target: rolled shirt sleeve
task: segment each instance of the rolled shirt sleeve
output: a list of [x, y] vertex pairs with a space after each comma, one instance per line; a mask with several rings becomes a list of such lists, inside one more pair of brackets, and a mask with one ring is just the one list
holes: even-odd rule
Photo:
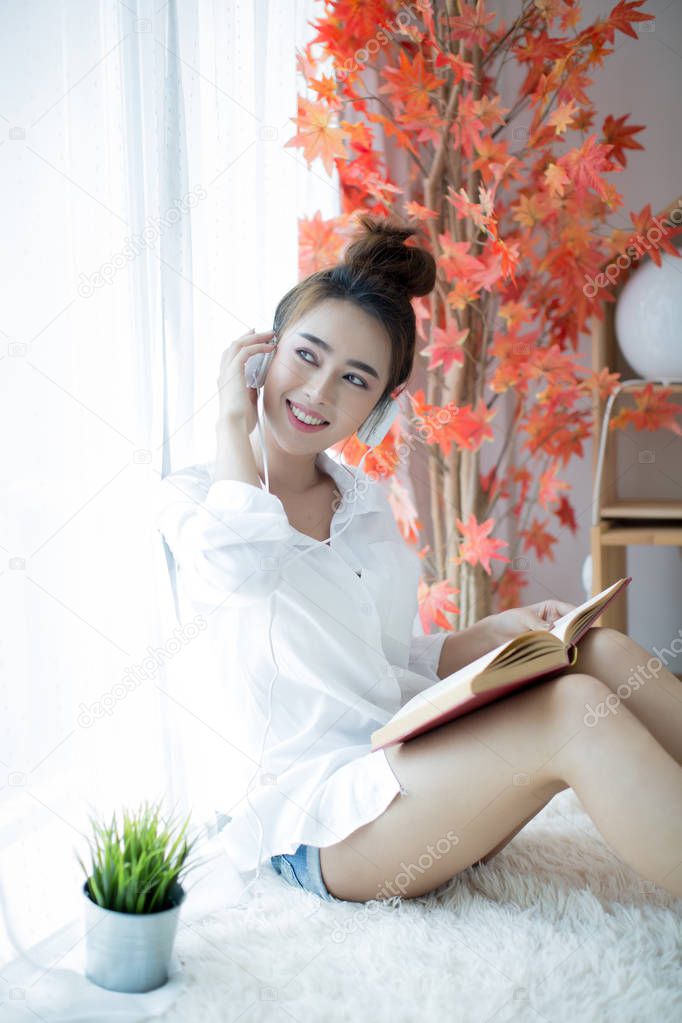
[[158, 486], [155, 525], [170, 547], [178, 567], [181, 581], [190, 599], [213, 606], [228, 601], [232, 605], [244, 605], [268, 596], [278, 584], [283, 555], [296, 536], [279, 498], [257, 486], [238, 480], [212, 480], [209, 475], [192, 468], [166, 476]]
[[412, 636], [408, 662], [408, 666], [411, 670], [427, 676], [435, 682], [439, 681], [440, 677], [437, 672], [437, 668], [444, 642], [450, 634], [447, 630], [441, 630], [436, 633]]

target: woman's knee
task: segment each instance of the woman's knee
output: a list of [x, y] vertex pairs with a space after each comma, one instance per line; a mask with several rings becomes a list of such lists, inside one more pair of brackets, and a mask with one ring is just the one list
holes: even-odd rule
[[623, 651], [631, 641], [630, 637], [616, 629], [605, 626], [591, 626], [581, 639], [578, 650], [580, 655], [608, 655], [614, 652]]
[[585, 719], [590, 713], [592, 708], [605, 702], [608, 697], [613, 695], [608, 685], [595, 676], [582, 672], [560, 674], [548, 684], [552, 686], [551, 695], [553, 706], [560, 721], [576, 726], [587, 723]]

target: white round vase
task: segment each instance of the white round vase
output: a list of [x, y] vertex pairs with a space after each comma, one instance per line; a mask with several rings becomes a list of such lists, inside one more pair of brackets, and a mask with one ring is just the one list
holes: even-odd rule
[[620, 351], [639, 377], [657, 379], [682, 378], [682, 259], [661, 252], [662, 264], [660, 268], [649, 258], [639, 266], [625, 284], [617, 301], [615, 313], [615, 329]]

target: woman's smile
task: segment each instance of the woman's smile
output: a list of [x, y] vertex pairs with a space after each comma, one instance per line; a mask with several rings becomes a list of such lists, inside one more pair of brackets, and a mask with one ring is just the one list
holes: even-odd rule
[[[296, 415], [292, 409], [292, 404], [288, 398], [285, 401], [287, 409], [287, 415], [289, 420], [294, 427], [305, 432], [312, 432], [319, 431], [329, 425], [328, 420], [321, 423], [309, 423], [296, 416], [305, 416], [304, 410], [295, 404]], [[309, 419], [321, 419], [322, 417], [314, 416], [308, 416]]]

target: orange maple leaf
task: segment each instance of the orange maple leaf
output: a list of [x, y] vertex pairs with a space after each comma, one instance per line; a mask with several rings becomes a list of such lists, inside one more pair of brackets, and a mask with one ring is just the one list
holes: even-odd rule
[[491, 218], [487, 211], [484, 208], [482, 203], [473, 203], [462, 186], [457, 193], [449, 184], [446, 197], [447, 201], [455, 208], [458, 220], [469, 216], [479, 229], [484, 230], [490, 222]]
[[558, 468], [556, 462], [541, 474], [539, 483], [538, 498], [541, 505], [546, 509], [552, 504], [559, 500], [559, 490], [570, 490], [570, 486], [568, 482], [556, 479], [556, 473]]
[[[431, 41], [430, 45], [437, 51], [436, 57], [433, 61], [434, 68], [441, 68], [448, 67], [453, 71], [455, 85], [461, 81], [473, 82], [474, 76], [474, 66], [459, 56], [442, 51], [435, 42]], [[424, 6], [422, 13], [426, 20], [427, 17], [428, 7]]]
[[591, 187], [602, 199], [606, 196], [605, 184], [600, 172], [605, 171], [622, 171], [623, 168], [613, 164], [610, 158], [611, 146], [596, 142], [596, 134], [588, 137], [580, 147], [572, 149], [557, 160], [557, 164], [565, 170], [574, 185], [577, 194], [582, 198]]
[[480, 289], [474, 286], [472, 282], [460, 277], [456, 282], [454, 287], [448, 293], [446, 297], [449, 305], [452, 310], [456, 312], [465, 309], [470, 302], [475, 301], [479, 294]]
[[328, 174], [332, 173], [335, 158], [346, 159], [344, 140], [348, 133], [333, 124], [334, 112], [321, 103], [316, 103], [298, 96], [298, 117], [289, 119], [295, 122], [299, 129], [295, 135], [285, 143], [285, 147], [296, 147], [303, 148], [305, 160], [310, 165], [315, 158], [320, 157]]
[[424, 206], [413, 200], [405, 203], [405, 211], [408, 217], [411, 217], [424, 222], [430, 219], [438, 218], [438, 212]]
[[460, 95], [458, 107], [458, 117], [452, 124], [450, 131], [453, 138], [455, 148], [461, 148], [467, 158], [471, 159], [475, 148], [482, 142], [481, 133], [484, 127], [483, 123], [475, 111], [476, 102], [469, 91], [466, 95]]
[[506, 322], [507, 328], [517, 328], [521, 326], [525, 323], [531, 323], [536, 315], [536, 310], [529, 306], [528, 300], [524, 298], [523, 300], [511, 300], [504, 303], [499, 307], [497, 315]]
[[387, 137], [393, 137], [397, 146], [403, 147], [413, 153], [415, 157], [419, 158], [419, 152], [415, 145], [412, 137], [408, 131], [403, 131], [396, 125], [392, 119], [380, 114], [369, 111], [365, 114], [368, 120], [381, 125]]
[[570, 179], [563, 168], [554, 163], [550, 163], [544, 171], [544, 178], [551, 195], [556, 196], [564, 196], [565, 186], [570, 183]]
[[390, 488], [387, 493], [388, 500], [399, 528], [404, 539], [411, 544], [417, 542], [421, 525], [414, 503], [406, 486], [393, 473], [390, 477]]
[[340, 107], [341, 103], [338, 93], [338, 83], [334, 77], [326, 75], [322, 75], [321, 79], [312, 78], [308, 80], [308, 85], [317, 94], [318, 100], [325, 102], [331, 108], [336, 108]]
[[451, 559], [456, 565], [464, 561], [472, 565], [480, 564], [487, 573], [491, 575], [490, 559], [495, 558], [507, 563], [511, 560], [505, 556], [497, 553], [498, 548], [509, 545], [505, 541], [488, 536], [494, 525], [494, 521], [492, 517], [479, 524], [474, 514], [470, 513], [466, 524], [456, 517], [456, 524], [459, 531], [465, 538], [460, 547], [460, 553]]
[[476, 408], [469, 404], [463, 406], [459, 406], [457, 410], [458, 414], [453, 425], [453, 429], [460, 447], [472, 451], [478, 450], [485, 440], [494, 441], [494, 434], [489, 424], [498, 412], [496, 408], [489, 410], [483, 398], [479, 398]]
[[343, 248], [347, 240], [344, 236], [346, 226], [342, 217], [323, 220], [318, 209], [312, 218], [299, 218], [299, 271], [302, 278], [316, 271], [335, 265], [341, 258]]
[[548, 206], [547, 196], [541, 192], [535, 192], [530, 195], [520, 194], [517, 201], [511, 208], [513, 212], [513, 220], [525, 227], [532, 229], [536, 224], [541, 223], [546, 219], [549, 207]]
[[636, 409], [624, 408], [610, 420], [609, 430], [623, 429], [627, 424], [631, 423], [639, 430], [655, 431], [662, 429], [668, 429], [678, 435], [682, 435], [682, 427], [674, 418], [677, 414], [682, 413], [682, 405], [668, 401], [672, 392], [672, 388], [661, 387], [654, 390], [655, 385], [650, 382], [640, 389], [635, 389], [630, 392], [635, 399]]
[[459, 331], [453, 323], [454, 329], [446, 330], [440, 327], [434, 327], [434, 339], [432, 343], [422, 350], [421, 354], [429, 359], [427, 370], [431, 370], [442, 364], [444, 373], [448, 373], [453, 363], [460, 365], [464, 363], [464, 355], [461, 347], [469, 333], [469, 327]]
[[479, 272], [485, 269], [485, 264], [479, 259], [469, 254], [470, 245], [469, 241], [456, 242], [449, 234], [442, 234], [438, 236], [442, 247], [442, 255], [437, 259], [449, 280], [460, 277], [472, 277], [475, 272]]
[[415, 60], [409, 60], [404, 48], [399, 51], [399, 68], [388, 65], [382, 68], [382, 76], [386, 79], [386, 83], [378, 88], [378, 92], [391, 95], [394, 102], [402, 106], [411, 101], [430, 104], [430, 93], [443, 88], [445, 78], [431, 73], [426, 69], [422, 53], [417, 53]]
[[619, 382], [621, 377], [620, 372], [611, 373], [607, 367], [603, 367], [599, 372], [592, 371], [582, 382], [582, 387], [587, 390], [597, 389], [600, 401], [605, 401], [613, 391]]
[[554, 127], [557, 135], [560, 135], [572, 126], [573, 118], [578, 106], [572, 98], [568, 103], [565, 102], [559, 103], [548, 119], [548, 124]]

